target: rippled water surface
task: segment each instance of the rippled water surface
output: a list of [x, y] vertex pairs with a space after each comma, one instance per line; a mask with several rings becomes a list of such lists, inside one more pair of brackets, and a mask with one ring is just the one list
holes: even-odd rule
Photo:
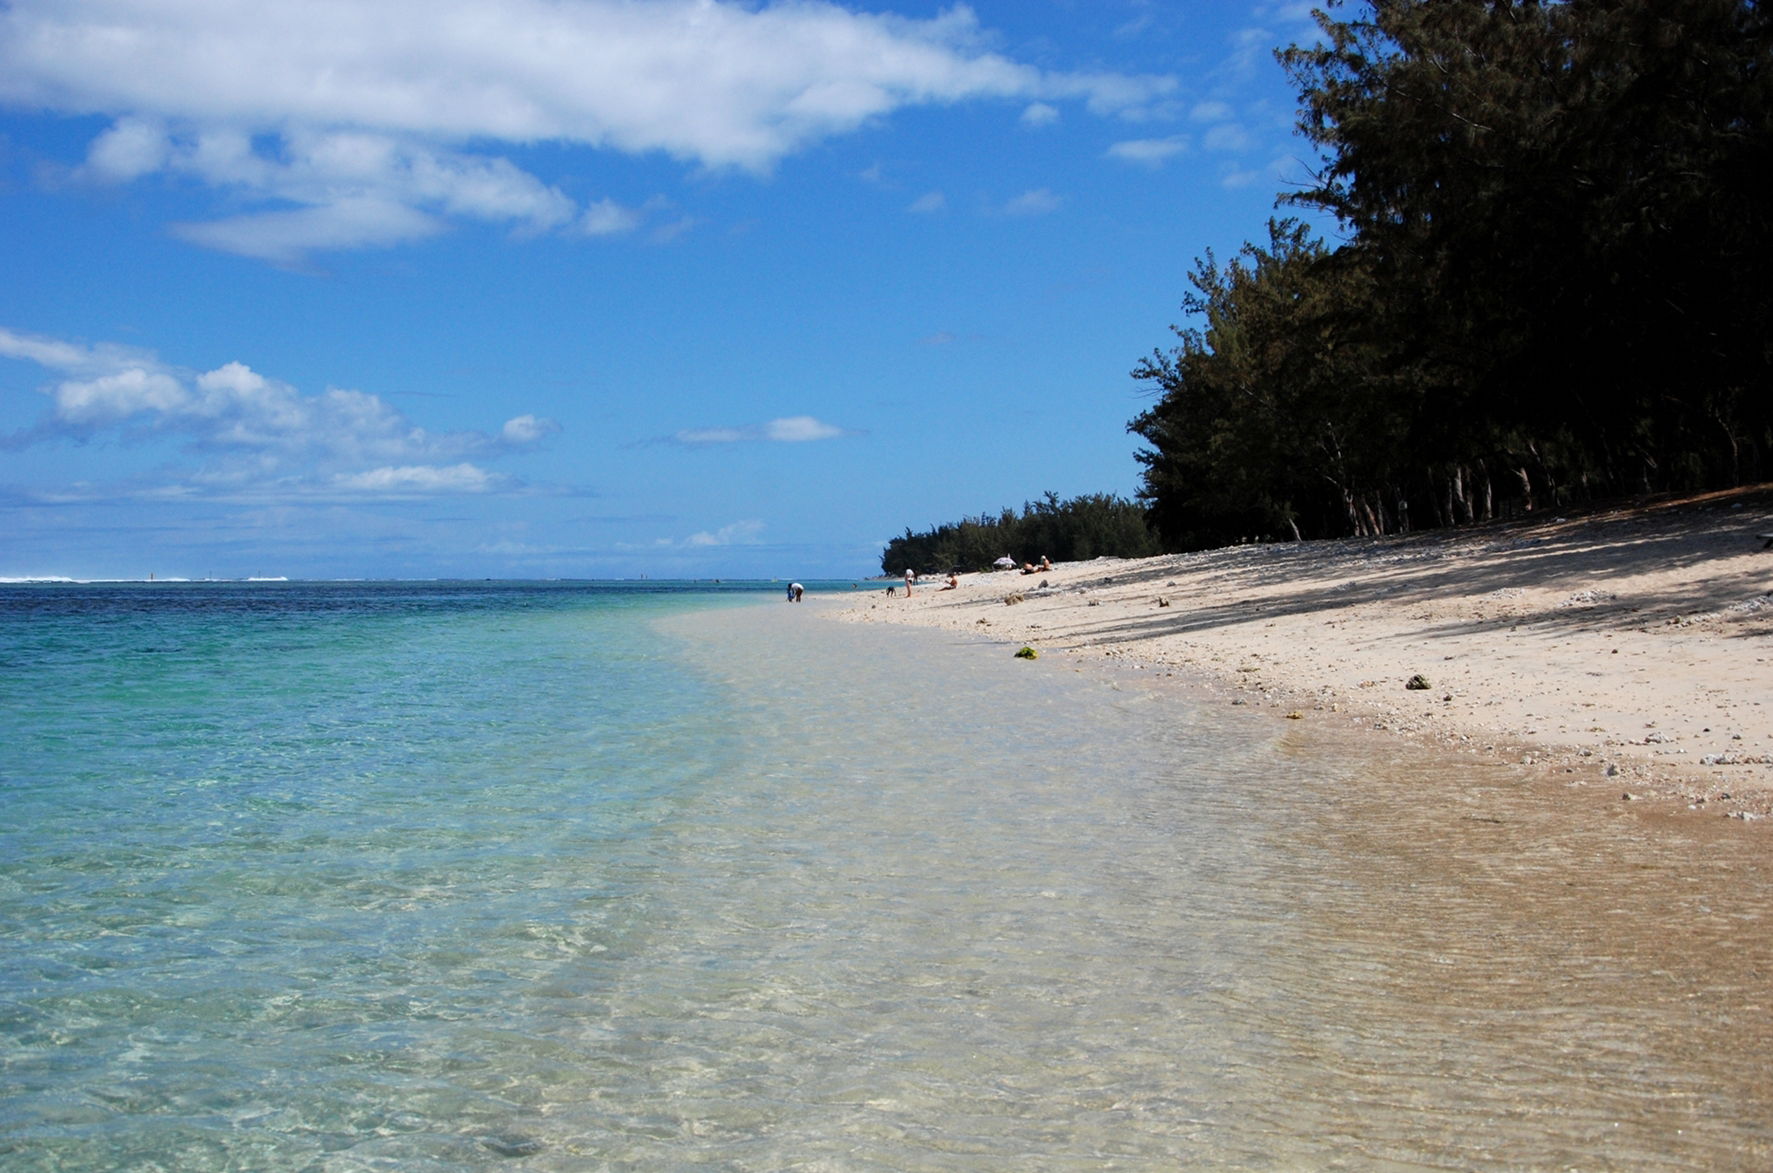
[[1054, 656], [1031, 663], [940, 633], [830, 623], [806, 607], [483, 587], [429, 598], [376, 594], [179, 612], [132, 600], [30, 609], [9, 593], [0, 646], [0, 1164], [9, 1169], [1175, 1169], [1761, 1169], [1773, 1162], [1773, 944], [1768, 839], [1704, 822], [1656, 828], [1582, 807], [1565, 812], [1510, 773], [1352, 741], [1318, 727], [1087, 680]]

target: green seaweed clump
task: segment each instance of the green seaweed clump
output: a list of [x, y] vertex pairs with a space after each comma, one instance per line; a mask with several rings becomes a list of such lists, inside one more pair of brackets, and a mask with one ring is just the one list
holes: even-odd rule
[[1032, 660], [1038, 658], [1038, 654], [1037, 650], [1030, 646], [1025, 646], [1013, 654], [1018, 658]]

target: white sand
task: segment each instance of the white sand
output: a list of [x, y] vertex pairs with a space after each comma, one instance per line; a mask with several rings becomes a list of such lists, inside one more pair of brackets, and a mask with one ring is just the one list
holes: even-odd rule
[[[1184, 555], [1060, 564], [1047, 572], [962, 575], [958, 590], [925, 580], [909, 598], [885, 596], [885, 582], [831, 612], [849, 621], [919, 623], [973, 631], [1079, 666], [1136, 667], [1157, 685], [1203, 685], [1231, 702], [1265, 706], [1280, 718], [1347, 723], [1525, 763], [1565, 782], [1652, 809], [1722, 814], [1773, 825], [1773, 674], [1773, 555], [1755, 535], [1773, 533], [1773, 489], [1764, 487], [1643, 507], [1385, 539], [1242, 546]], [[1406, 687], [1419, 674], [1430, 687]]]

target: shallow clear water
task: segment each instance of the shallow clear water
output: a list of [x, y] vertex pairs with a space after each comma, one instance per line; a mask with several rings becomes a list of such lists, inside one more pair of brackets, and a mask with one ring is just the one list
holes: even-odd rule
[[9, 1169], [581, 1169], [1764, 1168], [1773, 1159], [1770, 872], [1764, 838], [1558, 812], [1511, 775], [1351, 742], [1319, 728], [1088, 681], [1054, 657], [1032, 663], [944, 634], [828, 623], [809, 606], [725, 605], [742, 599], [534, 584], [296, 587], [3, 588], [0, 617], [0, 1163]]

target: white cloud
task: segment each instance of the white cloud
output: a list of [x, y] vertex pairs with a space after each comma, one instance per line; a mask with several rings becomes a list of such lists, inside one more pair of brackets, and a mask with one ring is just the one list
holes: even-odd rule
[[796, 443], [835, 438], [844, 435], [843, 430], [809, 416], [795, 416], [770, 421], [764, 428], [765, 434], [771, 441]]
[[741, 442], [747, 438], [746, 430], [735, 428], [707, 427], [681, 430], [673, 434], [673, 439], [680, 443], [695, 446], [714, 444], [724, 444]]
[[712, 547], [754, 544], [765, 528], [761, 521], [746, 520], [733, 523], [711, 532], [705, 531], [694, 534], [685, 540], [685, 544], [692, 547]]
[[1263, 178], [1265, 173], [1259, 169], [1232, 169], [1223, 173], [1221, 177], [1221, 186], [1228, 190], [1237, 190], [1249, 187], [1258, 180]]
[[787, 443], [798, 443], [842, 437], [849, 434], [846, 430], [810, 416], [796, 416], [775, 419], [765, 423], [733, 427], [705, 427], [679, 430], [670, 439], [679, 444], [692, 446], [719, 445], [761, 441]]
[[483, 219], [537, 232], [577, 223], [588, 235], [627, 230], [632, 218], [607, 201], [583, 210], [563, 193], [495, 154], [502, 144], [552, 143], [641, 155], [659, 153], [705, 168], [766, 172], [787, 155], [877, 122], [906, 107], [989, 101], [1022, 103], [1024, 121], [1041, 125], [1071, 100], [1102, 116], [1140, 117], [1172, 99], [1174, 77], [1047, 72], [985, 49], [988, 38], [964, 4], [928, 19], [850, 10], [822, 0], [276, 0], [239, 4], [199, 0], [11, 0], [0, 8], [0, 103], [29, 110], [115, 119], [88, 149], [85, 176], [119, 183], [163, 170], [185, 174], [275, 206], [211, 223], [182, 225], [179, 235], [194, 242], [288, 264], [309, 250], [396, 244], [438, 231], [440, 217]]
[[530, 414], [525, 414], [506, 421], [501, 432], [501, 437], [507, 444], [518, 446], [532, 444], [560, 430], [560, 425], [555, 421]]
[[1026, 107], [1021, 116], [1022, 123], [1026, 126], [1038, 128], [1050, 125], [1058, 121], [1062, 115], [1056, 106], [1042, 102], [1037, 102]]
[[[177, 134], [164, 140], [163, 166], [169, 171], [194, 175], [213, 185], [242, 191], [249, 196], [299, 206], [174, 227], [177, 235], [194, 243], [281, 263], [293, 263], [312, 251], [406, 243], [443, 231], [446, 216], [512, 224], [523, 230], [540, 231], [564, 225], [577, 215], [572, 200], [502, 159], [487, 159], [411, 144], [379, 133], [291, 131], [275, 158], [256, 153], [251, 138], [234, 131]], [[108, 149], [109, 136], [102, 136], [89, 157], [88, 172], [118, 171], [124, 163], [101, 163], [99, 156], [125, 153]], [[148, 153], [132, 146], [129, 158]]]
[[32, 362], [60, 375], [44, 387], [50, 410], [34, 429], [8, 440], [11, 447], [112, 434], [136, 438], [155, 436], [179, 440], [200, 462], [176, 477], [178, 493], [260, 491], [290, 495], [325, 490], [379, 492], [486, 492], [506, 483], [467, 461], [529, 445], [560, 429], [554, 421], [526, 413], [508, 420], [496, 436], [479, 431], [433, 432], [419, 426], [382, 398], [359, 390], [331, 388], [313, 396], [234, 361], [197, 374], [165, 364], [150, 354], [116, 347], [87, 347], [0, 329], [0, 355]]
[[1231, 53], [1216, 72], [1228, 77], [1248, 78], [1263, 70], [1275, 67], [1272, 56], [1275, 46], [1281, 42], [1271, 29], [1260, 26], [1252, 26], [1236, 30], [1230, 37]]
[[164, 127], [155, 121], [126, 117], [119, 120], [95, 140], [89, 149], [87, 166], [96, 178], [119, 182], [127, 181], [161, 169], [167, 162], [171, 149]]
[[1124, 161], [1154, 166], [1160, 165], [1170, 158], [1187, 150], [1190, 143], [1186, 136], [1173, 136], [1166, 138], [1123, 141], [1112, 145], [1106, 153], [1110, 157]]
[[370, 197], [346, 199], [329, 204], [292, 210], [250, 214], [211, 222], [174, 224], [171, 231], [182, 239], [211, 248], [281, 264], [298, 264], [312, 251], [389, 245], [419, 240], [442, 231], [445, 225], [437, 218], [397, 202]]
[[97, 374], [112, 372], [127, 365], [152, 361], [150, 357], [141, 352], [110, 345], [89, 347], [41, 336], [21, 334], [0, 326], [0, 357], [19, 359], [68, 374], [88, 373]]
[[495, 486], [495, 477], [468, 462], [448, 467], [419, 466], [383, 467], [335, 477], [333, 483], [336, 488], [381, 495], [484, 493]]
[[1282, 155], [1271, 159], [1265, 167], [1233, 168], [1222, 174], [1221, 186], [1227, 189], [1241, 189], [1257, 182], [1270, 183], [1284, 183], [1289, 172], [1298, 168], [1298, 161], [1291, 156]]
[[1063, 199], [1048, 189], [1042, 188], [1026, 192], [1008, 201], [1004, 208], [1005, 212], [1012, 215], [1025, 216], [1046, 215], [1056, 211], [1063, 205]]
[[1251, 136], [1240, 124], [1226, 122], [1215, 125], [1206, 131], [1202, 139], [1202, 145], [1209, 150], [1230, 153], [1241, 153], [1253, 146]]
[[651, 240], [657, 244], [668, 244], [687, 234], [702, 222], [699, 218], [691, 216], [683, 216], [656, 226], [649, 234]]
[[645, 218], [642, 212], [621, 205], [610, 199], [604, 199], [588, 206], [580, 220], [580, 230], [588, 236], [603, 236], [627, 234], [637, 229]]
[[1297, 44], [1308, 47], [1322, 41], [1322, 32], [1314, 18], [1314, 10], [1322, 6], [1320, 0], [1281, 0], [1281, 2], [1257, 4], [1252, 14], [1256, 19], [1289, 27], [1269, 38], [1271, 44]]
[[177, 381], [161, 373], [132, 368], [86, 380], [69, 380], [58, 385], [52, 393], [57, 417], [68, 423], [81, 426], [103, 426], [141, 415], [172, 415], [188, 409], [190, 396]]
[[920, 197], [908, 206], [908, 211], [915, 214], [932, 214], [945, 210], [947, 203], [945, 195], [940, 191], [931, 191]]

